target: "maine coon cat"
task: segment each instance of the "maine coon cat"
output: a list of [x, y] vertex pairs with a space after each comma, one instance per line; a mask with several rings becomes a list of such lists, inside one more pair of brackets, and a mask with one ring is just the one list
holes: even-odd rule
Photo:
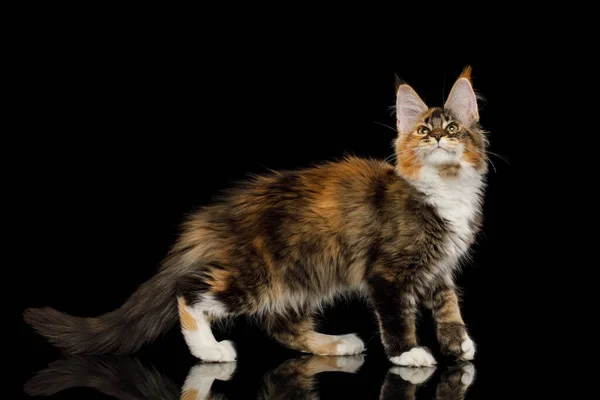
[[183, 229], [156, 275], [137, 289], [121, 308], [95, 318], [77, 318], [49, 308], [25, 310], [25, 320], [55, 345], [73, 354], [129, 353], [157, 337], [178, 321], [192, 355], [204, 361], [223, 362], [236, 360], [236, 352], [231, 341], [215, 341], [210, 324], [222, 318], [243, 315], [253, 315], [273, 338], [291, 349], [321, 355], [347, 355], [361, 353], [365, 344], [354, 334], [335, 336], [316, 332], [312, 313], [323, 303], [347, 292], [363, 292], [373, 303], [385, 351], [391, 362], [403, 366], [429, 366], [436, 363], [429, 351], [419, 346], [415, 325], [417, 307], [422, 303], [432, 312], [442, 353], [460, 360], [471, 360], [476, 352], [461, 315], [453, 277], [475, 239], [482, 222], [481, 208], [487, 170], [486, 136], [479, 124], [478, 103], [468, 67], [454, 84], [443, 107], [429, 108], [411, 87], [404, 83], [397, 88], [396, 110], [398, 135], [395, 144], [396, 164], [353, 157], [301, 170], [274, 172], [249, 180], [225, 193], [219, 200], [202, 208], [183, 224]]

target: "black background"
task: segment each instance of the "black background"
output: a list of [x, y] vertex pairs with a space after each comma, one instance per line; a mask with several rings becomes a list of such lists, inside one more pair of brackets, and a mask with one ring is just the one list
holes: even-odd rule
[[[509, 161], [493, 156], [485, 205], [485, 224], [472, 261], [459, 278], [464, 300], [463, 316], [479, 349], [475, 363], [478, 376], [467, 398], [500, 398], [514, 391], [509, 378], [526, 375], [518, 362], [530, 363], [545, 334], [540, 284], [533, 284], [540, 263], [533, 263], [532, 235], [539, 227], [535, 211], [548, 186], [535, 176], [540, 155], [534, 151], [539, 142], [525, 121], [547, 110], [548, 78], [555, 72], [554, 53], [528, 37], [484, 37], [485, 46], [474, 48], [458, 41], [435, 39], [418, 42], [409, 50], [400, 31], [367, 37], [359, 25], [347, 31], [315, 32], [311, 23], [284, 35], [287, 19], [276, 28], [236, 29], [236, 23], [208, 27], [209, 13], [196, 22], [181, 22], [157, 10], [151, 15], [132, 13], [125, 17], [46, 20], [37, 13], [14, 60], [17, 91], [12, 102], [18, 116], [16, 158], [12, 167], [19, 208], [17, 233], [19, 312], [27, 307], [48, 306], [77, 315], [94, 316], [117, 308], [137, 286], [151, 276], [175, 239], [183, 215], [210, 201], [215, 194], [251, 173], [305, 167], [351, 154], [382, 159], [392, 154], [395, 74], [413, 86], [429, 106], [440, 105], [465, 65], [472, 65], [474, 88], [486, 99], [480, 111], [482, 126], [490, 131], [491, 150]], [[320, 377], [322, 398], [376, 398], [389, 365], [384, 357], [373, 316], [359, 300], [328, 307], [321, 319], [323, 333], [358, 333], [368, 345], [366, 362], [360, 375], [326, 374]], [[216, 332], [217, 339], [230, 338], [238, 344], [238, 372], [233, 382], [214, 385], [232, 398], [251, 398], [259, 388], [263, 374], [285, 360], [298, 355], [275, 344], [255, 326], [239, 318], [231, 329]], [[176, 328], [138, 354], [181, 385], [194, 361]], [[60, 355], [21, 322], [20, 385]], [[418, 331], [424, 343], [436, 349], [431, 323], [425, 315]], [[56, 398], [103, 398], [91, 389], [71, 389]], [[531, 382], [519, 390], [536, 392], [539, 388]]]

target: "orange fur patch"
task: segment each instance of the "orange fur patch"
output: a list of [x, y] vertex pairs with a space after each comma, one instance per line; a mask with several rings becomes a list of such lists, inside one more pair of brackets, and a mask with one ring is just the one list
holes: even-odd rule
[[435, 318], [438, 323], [457, 323], [464, 324], [460, 311], [458, 303], [458, 299], [457, 295], [453, 292], [448, 292], [444, 297], [444, 302], [442, 306], [438, 309], [436, 313]]
[[178, 297], [178, 308], [180, 320], [181, 325], [184, 330], [194, 331], [198, 329], [198, 326], [195, 318], [187, 309], [187, 305], [185, 301], [182, 297]]
[[400, 138], [401, 142], [398, 143], [397, 164], [398, 169], [401, 174], [406, 177], [414, 180], [418, 179], [419, 174], [421, 167], [416, 151], [421, 138], [410, 133], [406, 138]]
[[183, 400], [195, 400], [198, 394], [198, 390], [197, 389], [193, 389], [191, 390], [187, 390], [183, 392], [180, 399]]
[[478, 152], [471, 150], [471, 146], [467, 146], [462, 156], [463, 160], [471, 164], [474, 168], [478, 169], [481, 168], [482, 164], [484, 163], [484, 159], [482, 155]]
[[258, 254], [264, 258], [265, 264], [270, 271], [274, 271], [275, 269], [275, 264], [271, 254], [267, 251], [264, 244], [264, 240], [260, 237], [256, 237], [253, 242], [254, 245], [257, 250]]
[[229, 286], [229, 281], [231, 274], [225, 270], [218, 269], [210, 271], [210, 277], [205, 281], [211, 288], [215, 292], [223, 292], [227, 290]]
[[304, 375], [308, 376], [312, 376], [323, 372], [334, 371], [338, 371], [339, 367], [337, 362], [337, 358], [333, 357], [327, 357], [313, 356], [303, 365], [298, 372]]
[[321, 355], [335, 355], [337, 349], [338, 341], [332, 340], [332, 336], [327, 335], [318, 333], [313, 331], [308, 331], [304, 336], [305, 342], [311, 353]]

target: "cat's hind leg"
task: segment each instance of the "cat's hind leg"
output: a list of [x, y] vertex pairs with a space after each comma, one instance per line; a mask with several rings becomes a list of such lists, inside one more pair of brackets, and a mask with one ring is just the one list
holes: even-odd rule
[[312, 315], [308, 314], [291, 313], [285, 315], [279, 314], [270, 315], [266, 319], [266, 330], [272, 337], [285, 346], [295, 350], [318, 355], [352, 355], [362, 353], [365, 349], [363, 341], [356, 334], [336, 335], [329, 335], [316, 332]]
[[201, 300], [193, 304], [188, 304], [184, 297], [178, 297], [178, 306], [181, 328], [183, 335], [192, 355], [204, 361], [211, 362], [230, 362], [235, 361], [237, 357], [235, 349], [232, 342], [227, 340], [217, 342], [211, 330], [209, 319], [225, 315], [224, 309], [219, 309], [219, 303]]

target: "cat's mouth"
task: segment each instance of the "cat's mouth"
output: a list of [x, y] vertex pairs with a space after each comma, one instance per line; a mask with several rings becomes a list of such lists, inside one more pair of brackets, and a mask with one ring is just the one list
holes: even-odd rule
[[434, 149], [430, 151], [430, 155], [431, 154], [439, 150], [441, 150], [448, 153], [453, 154], [456, 152], [444, 148], [438, 145], [438, 146], [434, 148]]

